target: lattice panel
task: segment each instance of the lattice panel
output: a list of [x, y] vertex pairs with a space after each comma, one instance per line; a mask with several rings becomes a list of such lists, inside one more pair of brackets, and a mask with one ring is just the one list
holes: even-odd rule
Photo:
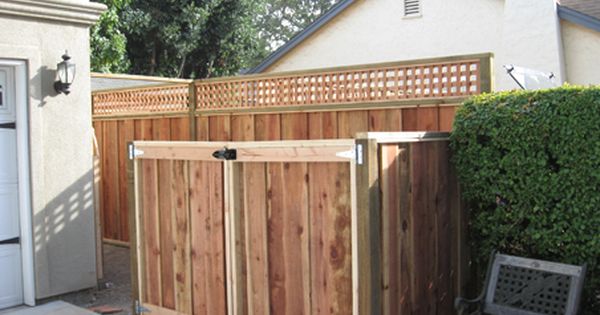
[[499, 274], [493, 301], [496, 304], [518, 308], [542, 314], [555, 315], [560, 315], [565, 314], [570, 286], [570, 276], [531, 269], [504, 265], [500, 265]]
[[93, 114], [97, 116], [123, 114], [153, 112], [169, 113], [174, 112], [187, 112], [189, 107], [189, 84], [179, 84], [175, 85], [134, 89], [117, 91], [97, 92], [92, 95], [93, 103]]
[[463, 97], [481, 93], [480, 75], [481, 67], [479, 60], [468, 60], [451, 63], [436, 63], [416, 65], [407, 65], [335, 72], [326, 72], [276, 77], [200, 81], [196, 82], [197, 108], [214, 110], [275, 107], [286, 106], [301, 106], [317, 104], [345, 104], [412, 99], [419, 99], [443, 97]]

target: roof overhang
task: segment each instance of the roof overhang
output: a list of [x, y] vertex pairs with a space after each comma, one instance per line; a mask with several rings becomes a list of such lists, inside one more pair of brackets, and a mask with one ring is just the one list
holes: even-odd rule
[[600, 20], [596, 18], [589, 16], [578, 11], [572, 9], [565, 6], [558, 5], [558, 16], [562, 19], [566, 20], [590, 29], [600, 32]]
[[104, 4], [89, 2], [80, 2], [60, 0], [51, 1], [17, 0], [2, 0], [0, 3], [0, 14], [4, 15], [63, 22], [87, 26], [91, 26], [97, 21], [99, 17], [107, 8]]

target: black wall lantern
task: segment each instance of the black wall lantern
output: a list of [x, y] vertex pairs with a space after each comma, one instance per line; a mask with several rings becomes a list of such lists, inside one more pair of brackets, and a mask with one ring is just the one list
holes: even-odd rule
[[63, 93], [68, 95], [70, 92], [70, 86], [74, 80], [76, 69], [76, 65], [70, 61], [71, 57], [69, 56], [67, 50], [62, 57], [63, 61], [57, 64], [57, 72], [59, 80], [54, 83], [54, 89], [59, 93]]

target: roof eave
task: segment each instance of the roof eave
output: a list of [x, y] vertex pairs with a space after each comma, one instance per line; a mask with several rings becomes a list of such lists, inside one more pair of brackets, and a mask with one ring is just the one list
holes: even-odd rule
[[600, 32], [600, 19], [595, 18], [582, 13], [573, 9], [564, 6], [558, 5], [558, 15], [560, 18], [574, 23], [596, 31]]
[[247, 74], [253, 74], [262, 72], [273, 64], [302, 42], [313, 34], [347, 8], [356, 1], [354, 0], [341, 0], [330, 9], [301, 31], [295, 35], [291, 39], [269, 55], [258, 65], [248, 71]]

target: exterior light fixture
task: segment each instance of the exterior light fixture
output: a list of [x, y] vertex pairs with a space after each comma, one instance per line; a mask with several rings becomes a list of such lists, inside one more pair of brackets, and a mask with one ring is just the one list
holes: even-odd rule
[[67, 95], [70, 93], [70, 86], [74, 80], [76, 69], [76, 65], [70, 61], [71, 58], [66, 50], [65, 53], [62, 57], [63, 61], [57, 64], [57, 72], [59, 80], [54, 83], [55, 90], [59, 93], [63, 93]]

